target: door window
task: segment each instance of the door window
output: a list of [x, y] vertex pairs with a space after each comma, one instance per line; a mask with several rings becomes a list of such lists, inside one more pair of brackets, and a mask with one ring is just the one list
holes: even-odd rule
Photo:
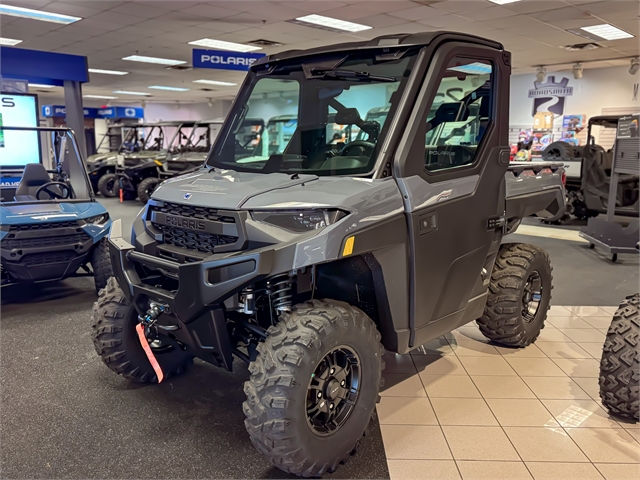
[[493, 69], [491, 62], [458, 57], [453, 57], [444, 72], [437, 92], [426, 119], [425, 154], [425, 167], [428, 172], [435, 172], [472, 165], [475, 160], [478, 148], [492, 119], [492, 103], [493, 99], [492, 76]]

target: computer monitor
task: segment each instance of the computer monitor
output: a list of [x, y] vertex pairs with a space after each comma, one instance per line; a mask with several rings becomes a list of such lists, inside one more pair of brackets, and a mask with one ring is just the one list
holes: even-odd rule
[[[4, 131], [0, 129], [0, 166], [1, 170], [16, 169], [22, 170], [29, 163], [42, 163], [39, 132], [35, 131]], [[25, 127], [38, 127], [38, 113], [37, 96], [29, 94], [8, 94], [2, 93], [0, 97], [0, 126]]]

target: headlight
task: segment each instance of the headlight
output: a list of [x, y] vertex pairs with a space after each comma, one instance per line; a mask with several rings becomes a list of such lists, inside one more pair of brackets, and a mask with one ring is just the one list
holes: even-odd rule
[[109, 216], [108, 212], [103, 214], [87, 218], [83, 221], [87, 224], [93, 224], [102, 225], [108, 221], [109, 220]]
[[255, 211], [251, 212], [251, 216], [255, 221], [269, 224], [298, 233], [305, 232], [321, 228], [333, 224], [347, 215], [344, 211], [333, 209], [328, 210], [289, 210], [267, 211]]

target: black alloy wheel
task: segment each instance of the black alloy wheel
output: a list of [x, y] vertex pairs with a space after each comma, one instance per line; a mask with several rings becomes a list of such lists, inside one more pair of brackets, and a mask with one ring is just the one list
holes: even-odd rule
[[347, 346], [339, 346], [327, 353], [317, 366], [308, 386], [306, 407], [308, 424], [314, 433], [321, 436], [331, 435], [344, 425], [352, 413], [360, 392], [361, 377], [360, 368], [360, 359], [353, 349]]
[[539, 309], [542, 296], [543, 287], [541, 275], [538, 271], [533, 271], [529, 276], [525, 285], [522, 301], [523, 308], [522, 315], [525, 322], [530, 323], [534, 320]]

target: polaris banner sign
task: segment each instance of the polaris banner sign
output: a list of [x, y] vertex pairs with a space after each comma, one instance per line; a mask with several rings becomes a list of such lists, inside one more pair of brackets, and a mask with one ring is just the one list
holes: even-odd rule
[[264, 53], [247, 53], [217, 50], [194, 49], [192, 61], [194, 68], [203, 68], [229, 70], [244, 71], [248, 71], [251, 65], [257, 60], [266, 56]]

